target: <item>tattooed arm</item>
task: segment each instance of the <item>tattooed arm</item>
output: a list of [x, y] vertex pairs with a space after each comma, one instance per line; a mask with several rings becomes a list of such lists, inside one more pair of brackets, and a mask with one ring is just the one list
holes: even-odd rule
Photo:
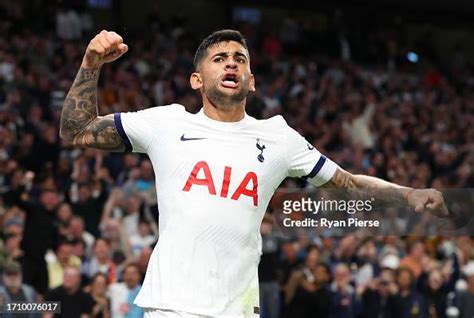
[[122, 38], [114, 32], [101, 31], [88, 45], [85, 55], [78, 73], [74, 82], [68, 93], [63, 105], [60, 123], [60, 137], [76, 146], [91, 147], [111, 151], [124, 151], [125, 147], [115, 127], [113, 115], [99, 116], [97, 102], [97, 84], [101, 67], [105, 63], [110, 62], [118, 58], [126, 52], [128, 48], [123, 42]]
[[76, 146], [81, 146], [97, 148], [112, 151], [124, 151], [125, 148], [115, 127], [113, 115], [102, 116], [98, 116], [97, 103], [97, 80], [99, 76], [99, 70], [87, 69], [81, 67], [64, 103], [61, 116], [60, 131], [61, 137]]
[[338, 167], [333, 177], [322, 187], [326, 188], [340, 188], [348, 190], [355, 196], [366, 199], [373, 197], [382, 201], [399, 206], [403, 206], [407, 205], [415, 209], [416, 212], [428, 211], [441, 216], [446, 216], [448, 213], [442, 193], [434, 189], [415, 189], [398, 185], [378, 178], [365, 175], [354, 175]]

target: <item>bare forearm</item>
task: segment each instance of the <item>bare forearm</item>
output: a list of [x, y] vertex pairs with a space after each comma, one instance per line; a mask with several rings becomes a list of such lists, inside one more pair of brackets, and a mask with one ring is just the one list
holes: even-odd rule
[[353, 180], [354, 186], [352, 187], [359, 188], [392, 189], [403, 189], [408, 191], [412, 188], [405, 187], [391, 182], [386, 181], [382, 179], [370, 176], [364, 175], [355, 175], [353, 176]]
[[80, 133], [84, 131], [93, 120], [98, 117], [97, 100], [97, 84], [100, 72], [100, 67], [88, 69], [81, 66], [72, 86], [69, 91], [63, 105], [61, 116], [60, 129], [60, 133], [61, 137], [68, 141], [73, 143]]
[[373, 197], [385, 199], [384, 201], [388, 201], [394, 203], [400, 203], [404, 204], [407, 203], [407, 196], [412, 189], [408, 187], [401, 186], [378, 178], [365, 175], [354, 175], [339, 168], [338, 169], [332, 179], [326, 183], [323, 187], [328, 188], [337, 188], [349, 190], [355, 190], [350, 192], [358, 197], [369, 198]]

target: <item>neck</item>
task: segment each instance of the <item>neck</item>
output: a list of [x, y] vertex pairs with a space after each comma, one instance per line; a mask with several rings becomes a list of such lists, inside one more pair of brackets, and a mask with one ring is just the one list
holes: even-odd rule
[[71, 294], [69, 295], [76, 293], [76, 292], [78, 289], [78, 287], [68, 287], [66, 288], [65, 286], [66, 293]]
[[17, 294], [20, 290], [20, 287], [18, 286], [12, 286], [8, 287], [9, 292], [13, 294]]
[[100, 293], [93, 291], [95, 292], [91, 292], [91, 295], [92, 297], [97, 299], [104, 298], [103, 296], [104, 295]]
[[106, 257], [97, 257], [97, 260], [99, 264], [106, 264], [108, 260], [108, 258]]
[[244, 118], [245, 114], [245, 99], [239, 104], [234, 106], [228, 107], [230, 106], [224, 107], [220, 106], [213, 103], [208, 99], [204, 95], [203, 102], [203, 110], [205, 115], [212, 119], [217, 121], [228, 122], [235, 122], [239, 121]]
[[406, 296], [410, 294], [410, 288], [401, 288], [400, 292], [402, 296]]

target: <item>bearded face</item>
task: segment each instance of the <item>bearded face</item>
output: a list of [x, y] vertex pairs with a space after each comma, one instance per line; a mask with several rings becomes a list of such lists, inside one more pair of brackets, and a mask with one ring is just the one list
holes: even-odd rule
[[217, 76], [204, 84], [203, 93], [206, 94], [207, 98], [214, 104], [230, 107], [241, 104], [246, 98], [249, 92], [249, 82], [248, 77], [244, 75], [239, 78], [235, 78], [233, 83], [237, 84], [236, 88], [222, 86], [222, 82], [231, 81], [228, 77], [228, 75], [224, 75], [224, 79], [222, 76]]
[[248, 52], [240, 43], [232, 41], [219, 43], [209, 48], [206, 56], [200, 64], [197, 82], [200, 83], [199, 88], [204, 98], [207, 98], [212, 104], [227, 108], [238, 106], [244, 103], [249, 91], [254, 91], [254, 78], [250, 71]]

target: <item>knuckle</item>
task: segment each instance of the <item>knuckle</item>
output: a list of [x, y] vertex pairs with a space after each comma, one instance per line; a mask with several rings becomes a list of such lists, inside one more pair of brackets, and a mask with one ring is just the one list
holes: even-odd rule
[[116, 46], [118, 43], [119, 45], [118, 39], [114, 37], [113, 37], [109, 39], [110, 44]]
[[123, 39], [120, 35], [113, 31], [111, 32], [110, 32], [114, 38], [115, 38], [120, 41], [123, 41]]

